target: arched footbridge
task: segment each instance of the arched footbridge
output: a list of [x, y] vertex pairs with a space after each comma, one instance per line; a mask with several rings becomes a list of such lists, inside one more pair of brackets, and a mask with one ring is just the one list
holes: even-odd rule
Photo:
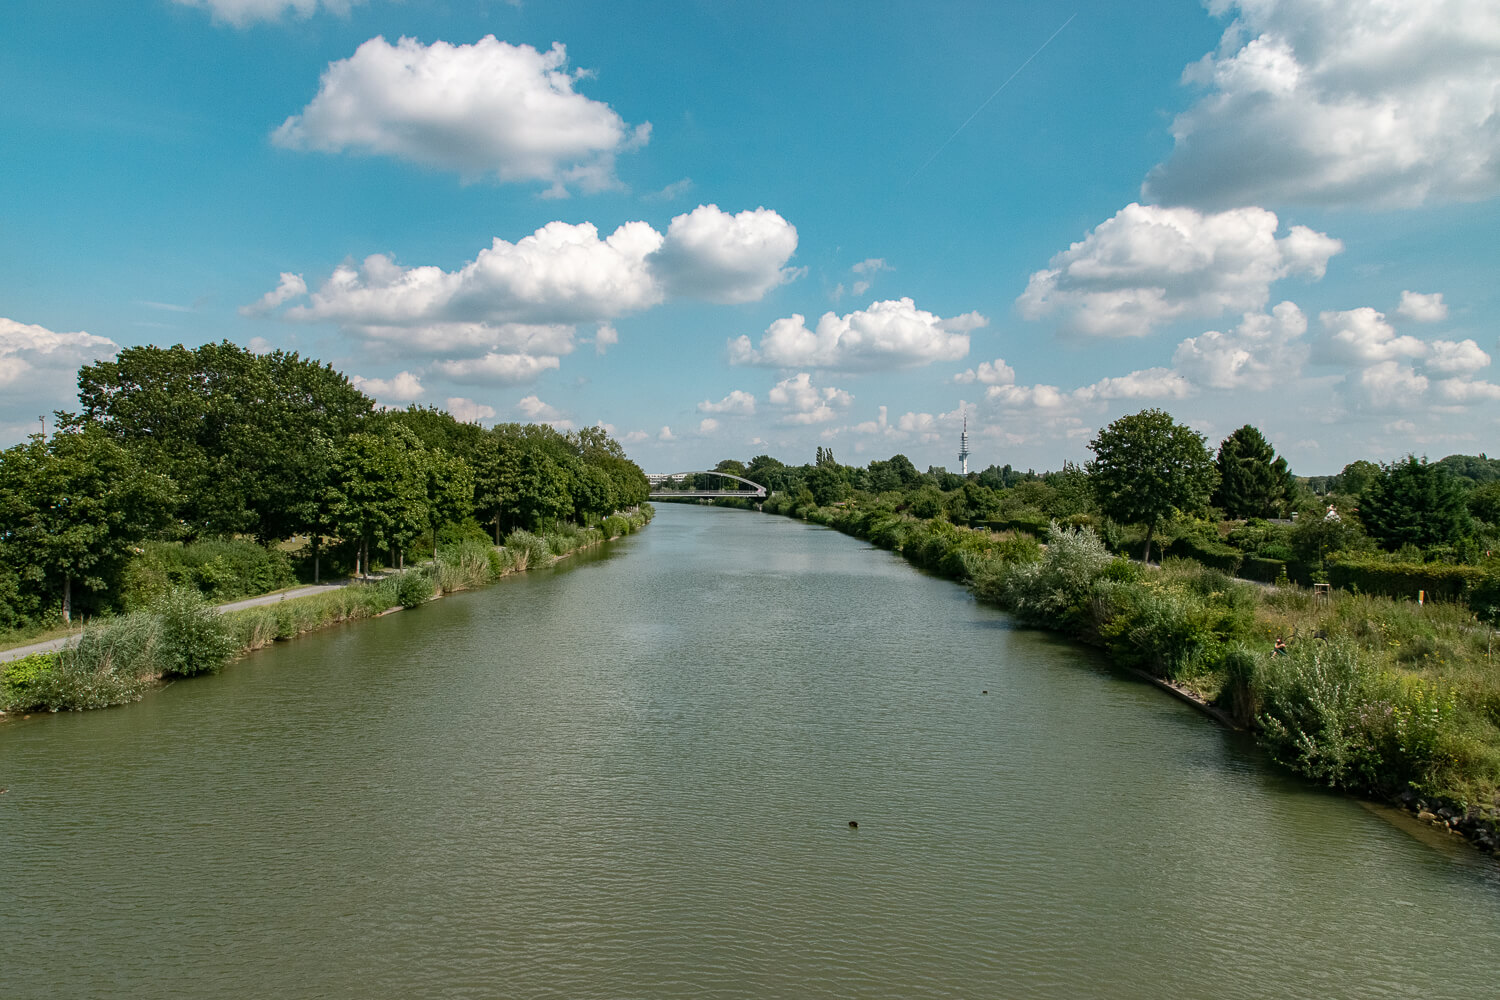
[[[748, 479], [728, 473], [710, 470], [669, 474], [646, 474], [651, 487], [650, 498], [704, 498], [727, 497], [754, 497], [762, 500], [768, 495], [765, 487]], [[702, 476], [716, 476], [743, 483], [752, 488], [753, 492], [742, 490], [665, 490], [659, 488], [663, 482], [677, 480], [690, 475], [695, 477]]]

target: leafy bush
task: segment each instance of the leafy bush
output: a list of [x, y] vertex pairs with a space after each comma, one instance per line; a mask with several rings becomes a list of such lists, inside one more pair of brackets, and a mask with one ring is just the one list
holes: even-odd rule
[[154, 655], [156, 669], [163, 677], [185, 677], [218, 672], [238, 650], [239, 646], [228, 624], [199, 592], [183, 588], [176, 588], [156, 598], [147, 612], [156, 619], [158, 642]]
[[523, 529], [517, 529], [505, 537], [505, 549], [512, 554], [513, 564], [517, 571], [546, 566], [552, 561], [552, 552], [544, 538]]
[[1293, 644], [1287, 655], [1271, 657], [1262, 665], [1260, 692], [1262, 710], [1258, 718], [1266, 746], [1275, 760], [1309, 777], [1334, 787], [1368, 787], [1379, 773], [1380, 753], [1370, 725], [1375, 712], [1376, 676], [1355, 645], [1346, 641], [1327, 643], [1310, 642]]
[[617, 514], [612, 514], [604, 519], [601, 526], [607, 538], [621, 537], [631, 533], [631, 525], [628, 519]]
[[33, 684], [41, 674], [53, 669], [58, 661], [57, 653], [36, 653], [0, 664], [0, 709], [9, 710], [16, 706], [26, 706]]
[[265, 593], [294, 585], [296, 581], [289, 556], [278, 549], [264, 547], [252, 541], [236, 539], [205, 539], [186, 544], [174, 542], [145, 542], [140, 553], [126, 568], [122, 584], [122, 604], [132, 610], [148, 606], [155, 598], [175, 588], [186, 587], [197, 590], [212, 601], [223, 601]]
[[414, 608], [432, 599], [434, 592], [434, 585], [432, 580], [426, 573], [419, 570], [412, 570], [400, 574], [395, 579], [395, 594], [397, 602], [404, 608]]
[[1025, 620], [1057, 628], [1076, 627], [1092, 619], [1084, 613], [1089, 603], [1093, 583], [1114, 559], [1091, 528], [1064, 529], [1054, 523], [1048, 530], [1046, 552], [1039, 562], [1010, 564], [998, 580], [998, 593], [987, 595]]
[[1245, 556], [1238, 573], [1244, 578], [1269, 583], [1274, 583], [1287, 573], [1287, 564], [1284, 560], [1276, 558], [1268, 558], [1257, 555]]

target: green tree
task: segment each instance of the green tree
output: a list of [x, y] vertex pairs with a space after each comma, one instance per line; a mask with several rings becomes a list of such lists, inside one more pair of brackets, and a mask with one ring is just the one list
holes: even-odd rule
[[369, 573], [371, 547], [396, 549], [417, 535], [428, 522], [423, 449], [413, 433], [403, 427], [391, 426], [382, 433], [357, 433], [349, 436], [342, 445], [336, 482], [331, 491], [331, 513], [340, 536], [357, 544], [358, 572]]
[[23, 586], [39, 594], [46, 605], [58, 601], [65, 621], [70, 621], [76, 600], [75, 586], [97, 596], [113, 589], [123, 568], [138, 542], [167, 523], [176, 497], [170, 480], [142, 468], [130, 453], [95, 426], [54, 434], [49, 442], [37, 435], [0, 455], [0, 536], [5, 562], [15, 568]]
[[1369, 485], [1360, 500], [1360, 516], [1368, 534], [1387, 550], [1395, 550], [1408, 543], [1422, 547], [1453, 544], [1472, 533], [1472, 522], [1467, 509], [1465, 489], [1444, 466], [1408, 455], [1405, 460], [1381, 466], [1380, 473]]
[[443, 525], [463, 522], [474, 512], [474, 474], [463, 460], [440, 449], [424, 450], [421, 457], [425, 505], [435, 558], [439, 528]]
[[1193, 511], [1205, 506], [1217, 482], [1217, 472], [1203, 436], [1184, 425], [1176, 423], [1166, 411], [1149, 409], [1116, 419], [1089, 444], [1096, 457], [1087, 467], [1099, 505], [1104, 514], [1124, 523], [1145, 523], [1146, 531], [1144, 559], [1149, 562], [1151, 542], [1159, 524], [1176, 510]]
[[850, 486], [843, 473], [842, 468], [832, 463], [830, 450], [828, 461], [823, 464], [817, 465], [806, 475], [805, 484], [811, 492], [819, 506], [826, 506], [847, 499], [851, 492]]
[[1491, 525], [1500, 525], [1500, 482], [1491, 482], [1474, 488], [1468, 493], [1467, 504], [1471, 516]]
[[373, 402], [330, 366], [281, 351], [259, 355], [226, 341], [195, 348], [126, 347], [115, 359], [82, 367], [78, 376], [81, 413], [73, 423], [98, 423], [109, 436], [132, 451], [142, 465], [170, 476], [179, 485], [179, 515], [190, 533], [253, 532], [264, 539], [282, 538], [307, 528], [303, 508], [306, 497], [318, 487], [326, 458], [320, 438], [339, 443], [371, 413]]
[[573, 513], [572, 479], [564, 466], [540, 449], [530, 449], [523, 453], [517, 465], [516, 488], [512, 498], [512, 511], [518, 521], [540, 532], [548, 524], [567, 517]]
[[1284, 458], [1276, 456], [1274, 449], [1257, 428], [1246, 424], [1224, 439], [1220, 446], [1216, 461], [1219, 483], [1213, 495], [1213, 502], [1231, 518], [1274, 517], [1281, 507], [1295, 492], [1295, 486]]
[[1339, 475], [1335, 491], [1352, 496], [1360, 496], [1381, 473], [1381, 466], [1366, 460], [1357, 460], [1346, 465]]

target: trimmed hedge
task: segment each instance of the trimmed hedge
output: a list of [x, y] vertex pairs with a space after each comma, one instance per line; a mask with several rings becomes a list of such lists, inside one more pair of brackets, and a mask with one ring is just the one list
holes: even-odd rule
[[1274, 583], [1287, 571], [1288, 565], [1286, 561], [1278, 559], [1267, 558], [1255, 555], [1249, 555], [1244, 558], [1237, 574], [1246, 579], [1269, 583]]
[[1465, 565], [1347, 561], [1331, 558], [1326, 562], [1330, 583], [1341, 589], [1357, 589], [1361, 593], [1375, 594], [1401, 599], [1416, 599], [1419, 590], [1424, 591], [1429, 599], [1452, 601], [1463, 600], [1470, 590], [1477, 588], [1487, 581], [1489, 575], [1479, 567]]
[[1188, 537], [1175, 539], [1169, 546], [1163, 545], [1164, 554], [1169, 554], [1176, 557], [1193, 559], [1201, 564], [1235, 576], [1241, 565], [1244, 556], [1238, 549], [1226, 544], [1199, 540]]

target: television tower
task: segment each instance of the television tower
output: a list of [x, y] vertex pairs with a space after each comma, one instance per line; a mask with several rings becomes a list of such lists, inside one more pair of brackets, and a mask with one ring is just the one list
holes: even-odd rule
[[970, 453], [967, 430], [967, 418], [965, 413], [963, 420], [963, 429], [961, 435], [961, 443], [958, 457], [961, 464], [961, 473], [967, 477], [968, 471], [967, 461]]

